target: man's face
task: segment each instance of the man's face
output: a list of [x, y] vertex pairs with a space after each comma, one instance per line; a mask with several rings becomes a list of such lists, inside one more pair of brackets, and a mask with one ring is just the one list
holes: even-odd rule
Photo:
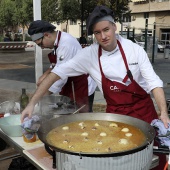
[[97, 41], [102, 47], [103, 49], [107, 51], [111, 51], [115, 49], [117, 44], [115, 33], [115, 32], [117, 29], [116, 25], [115, 24], [110, 22], [111, 21], [101, 21], [99, 22], [95, 24], [94, 24], [93, 28], [93, 32]]
[[39, 47], [43, 48], [43, 43], [44, 35], [43, 37], [35, 41], [35, 42]]
[[54, 45], [55, 44], [51, 41], [50, 36], [50, 34], [48, 33], [44, 33], [44, 36], [41, 38], [35, 41], [36, 44], [43, 49], [46, 48], [48, 48], [53, 49]]

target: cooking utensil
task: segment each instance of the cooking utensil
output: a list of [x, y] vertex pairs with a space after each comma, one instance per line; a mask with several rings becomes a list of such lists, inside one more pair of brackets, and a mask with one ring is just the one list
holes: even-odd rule
[[67, 115], [67, 117], [63, 116], [65, 117], [61, 116], [62, 117], [52, 119], [45, 124], [41, 125], [37, 133], [41, 141], [51, 147], [55, 150], [62, 152], [67, 153], [78, 155], [80, 154], [80, 153], [72, 151], [65, 150], [52, 146], [47, 142], [46, 137], [48, 133], [48, 132], [57, 127], [64, 124], [77, 121], [92, 120], [103, 120], [120, 122], [129, 124], [134, 126], [142, 130], [146, 136], [146, 140], [142, 145], [137, 147], [137, 148], [130, 150], [121, 152], [107, 153], [85, 153], [81, 152], [81, 156], [82, 155], [99, 156], [106, 155], [104, 156], [113, 155], [123, 155], [136, 152], [137, 151], [145, 148], [149, 145], [147, 144], [151, 144], [154, 139], [155, 135], [155, 131], [153, 127], [149, 124], [141, 120], [128, 116], [121, 115], [117, 114], [105, 113], [92, 113], [94, 114], [88, 113], [83, 113], [79, 114], [75, 114]]
[[87, 105], [84, 105], [78, 109], [74, 112], [71, 114], [76, 114], [77, 113]]
[[61, 101], [59, 102], [57, 102], [58, 107], [61, 107], [63, 104], [63, 102]]
[[75, 96], [74, 83], [72, 80], [72, 88], [73, 98], [75, 109], [76, 110], [77, 109]]
[[[72, 169], [77, 170], [82, 169], [87, 170], [91, 169], [96, 170], [106, 170], [104, 169], [111, 170], [115, 169], [124, 170], [122, 169], [131, 170], [138, 170], [140, 169], [145, 170], [149, 169], [152, 162], [153, 148], [153, 142], [155, 135], [155, 131], [153, 127], [149, 124], [141, 120], [128, 116], [121, 115], [108, 113], [82, 113], [80, 114], [73, 114], [52, 119], [41, 126], [37, 134], [39, 138], [43, 143], [54, 151], [56, 151], [56, 158], [53, 157], [53, 162], [56, 162], [57, 170], [63, 170], [65, 164], [68, 163]], [[129, 124], [138, 128], [144, 133], [146, 137], [146, 141], [144, 141], [142, 145], [130, 150], [119, 152], [95, 153], [75, 152], [71, 150], [64, 150], [60, 148], [51, 145], [47, 142], [46, 137], [49, 131], [57, 127], [67, 123], [78, 121], [84, 121], [86, 120], [103, 120], [120, 122], [124, 123]]]
[[15, 114], [17, 115], [11, 115], [7, 117], [0, 118], [0, 127], [5, 134], [12, 137], [18, 137], [22, 136], [21, 120], [20, 119], [21, 115], [19, 114]]
[[75, 110], [74, 105], [72, 105], [72, 108], [70, 103], [71, 101], [71, 99], [70, 98], [66, 96], [58, 95], [52, 94], [54, 95], [50, 95], [44, 96], [40, 102], [40, 104], [41, 108], [40, 106], [41, 113], [42, 115], [53, 114], [60, 115], [64, 115], [73, 113]]

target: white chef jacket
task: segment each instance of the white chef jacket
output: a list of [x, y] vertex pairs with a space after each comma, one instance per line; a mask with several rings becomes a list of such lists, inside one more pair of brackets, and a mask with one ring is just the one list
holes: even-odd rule
[[[59, 45], [58, 42], [58, 33], [54, 44], [54, 45], [57, 44], [58, 44], [58, 46], [57, 50], [55, 52], [57, 56], [57, 61], [56, 66], [58, 66], [73, 58], [79, 50], [83, 49], [82, 48], [79, 42], [73, 37], [69, 34], [64, 32], [63, 31], [60, 38]], [[54, 93], [59, 93], [67, 81], [67, 77], [65, 78], [55, 82], [48, 90]], [[92, 80], [89, 76], [88, 81], [88, 86], [89, 95], [91, 95], [95, 90], [97, 85], [96, 84], [93, 79]]]
[[[153, 89], [157, 87], [163, 87], [163, 83], [161, 79], [155, 73], [147, 55], [143, 48], [135, 43], [118, 35], [116, 37], [120, 42], [124, 51], [127, 60], [128, 66], [132, 73], [134, 79], [148, 94]], [[75, 76], [88, 73], [96, 82], [101, 92], [102, 92], [101, 75], [98, 58], [98, 50], [99, 44], [95, 43], [90, 46], [83, 49], [77, 53], [75, 57], [63, 65], [57, 66], [51, 71], [58, 75], [63, 79], [64, 79], [70, 76]], [[127, 73], [127, 72], [121, 53], [117, 44], [117, 48], [110, 52], [106, 51], [102, 49], [102, 55], [100, 58], [101, 64], [103, 71], [104, 75], [110, 80], [119, 82], [123, 84], [123, 80]], [[130, 80], [129, 78], [125, 84], [126, 85], [130, 84]]]

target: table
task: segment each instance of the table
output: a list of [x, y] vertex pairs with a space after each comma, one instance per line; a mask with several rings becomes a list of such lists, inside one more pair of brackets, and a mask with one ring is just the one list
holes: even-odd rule
[[5, 141], [18, 152], [21, 153], [19, 154], [28, 160], [28, 161], [34, 165], [37, 169], [42, 170], [53, 170], [52, 167], [52, 156], [47, 153], [44, 147], [44, 144], [37, 138], [36, 142], [31, 143], [27, 143], [23, 141], [23, 137], [10, 137], [3, 133], [1, 129], [0, 130], [0, 138], [1, 138]]

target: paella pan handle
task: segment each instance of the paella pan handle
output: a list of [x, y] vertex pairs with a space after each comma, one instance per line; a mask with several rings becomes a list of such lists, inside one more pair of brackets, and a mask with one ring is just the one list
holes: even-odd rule
[[56, 169], [56, 152], [54, 150], [50, 149], [50, 147], [48, 145], [44, 144], [45, 145], [45, 149], [53, 158], [53, 163], [52, 168], [55, 169]]

